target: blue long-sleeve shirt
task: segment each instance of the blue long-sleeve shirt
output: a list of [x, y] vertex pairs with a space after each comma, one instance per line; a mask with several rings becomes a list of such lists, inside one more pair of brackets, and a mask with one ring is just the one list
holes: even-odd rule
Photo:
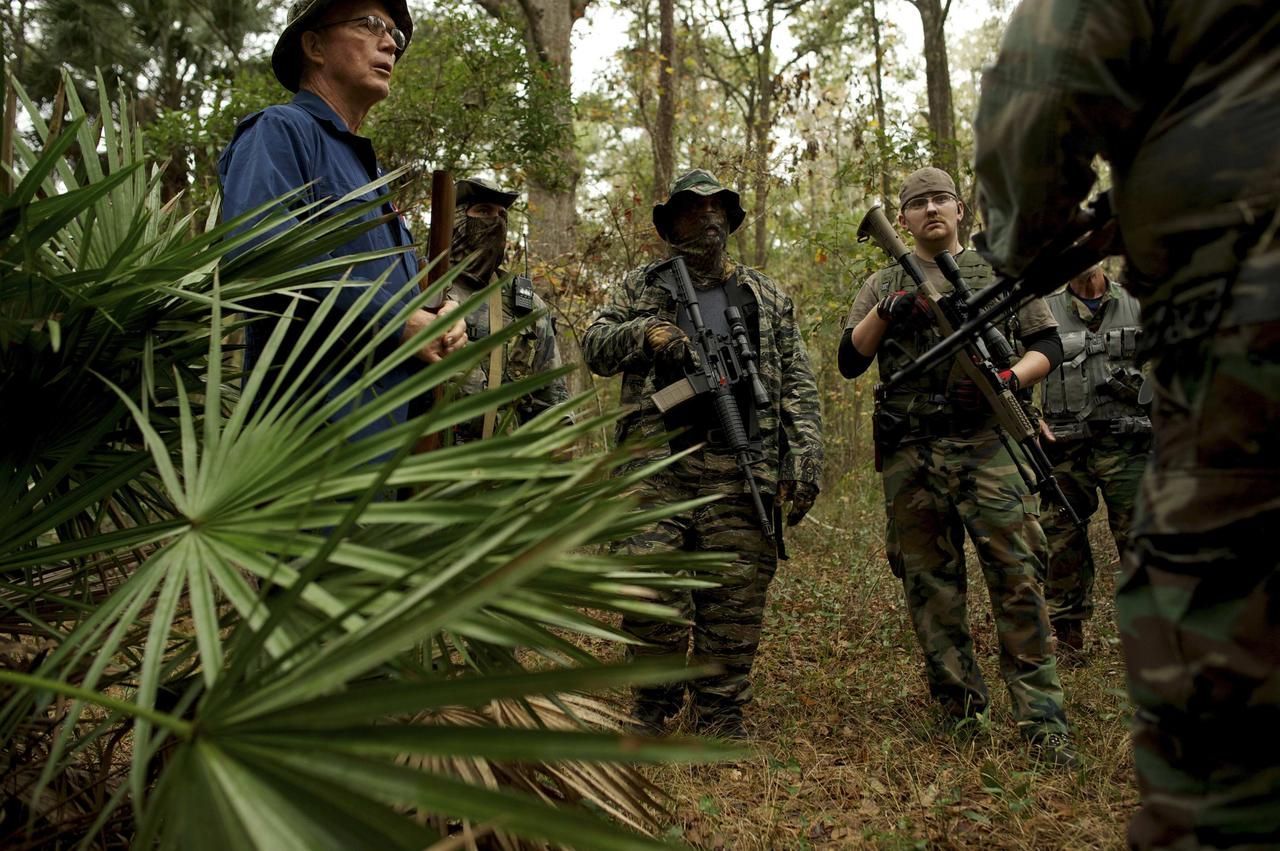
[[[297, 205], [344, 196], [378, 178], [381, 173], [370, 140], [351, 132], [341, 117], [320, 97], [304, 89], [288, 104], [271, 106], [242, 120], [217, 166], [223, 193], [223, 216], [226, 221], [310, 183], [301, 196], [291, 201]], [[348, 284], [339, 291], [337, 311], [351, 311], [364, 289], [349, 282], [374, 282], [392, 268], [354, 326], [356, 330], [370, 329], [375, 321], [387, 323], [415, 294], [406, 285], [419, 270], [416, 252], [410, 249], [397, 256], [353, 264]], [[333, 256], [412, 245], [413, 240], [401, 217], [397, 216], [389, 223], [369, 230], [327, 255], [317, 254], [312, 263]], [[258, 360], [275, 324], [268, 318], [251, 324], [246, 331], [246, 370]], [[371, 392], [382, 395], [412, 374], [413, 363], [402, 365], [378, 381]], [[363, 429], [356, 437], [380, 431], [408, 418], [408, 405], [400, 407], [391, 417]], [[364, 216], [370, 220], [393, 209], [388, 201]], [[332, 394], [342, 393], [356, 379], [348, 374]], [[366, 200], [388, 195], [385, 187], [363, 195]], [[374, 316], [390, 302], [392, 306], [377, 321]], [[277, 309], [284, 305], [278, 300], [272, 303]], [[398, 333], [391, 342], [399, 343]]]

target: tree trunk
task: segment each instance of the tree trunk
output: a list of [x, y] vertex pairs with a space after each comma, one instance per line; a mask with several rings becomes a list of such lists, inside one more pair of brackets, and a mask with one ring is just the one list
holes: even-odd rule
[[675, 57], [676, 46], [674, 16], [674, 0], [659, 0], [659, 25], [658, 100], [656, 123], [652, 141], [654, 157], [654, 183], [653, 196], [656, 201], [664, 200], [674, 177], [674, 131], [677, 95], [679, 90]]
[[873, 82], [875, 115], [877, 124], [876, 130], [878, 166], [880, 183], [881, 204], [888, 210], [890, 206], [891, 190], [889, 172], [889, 150], [885, 106], [883, 91], [883, 71], [884, 53], [875, 0], [868, 0], [868, 14], [870, 21], [874, 52], [874, 77]]
[[918, 10], [922, 20], [931, 142], [935, 165], [955, 177], [958, 164], [949, 66], [944, 27], [951, 1], [943, 7], [941, 0], [911, 0]]
[[766, 268], [768, 253], [767, 203], [769, 191], [769, 157], [771, 146], [771, 132], [774, 119], [774, 89], [772, 37], [775, 31], [775, 7], [770, 3], [767, 7], [765, 28], [756, 54], [756, 88], [758, 99], [754, 125], [750, 129], [754, 136], [753, 189], [754, 240], [752, 264], [757, 268]]
[[[556, 83], [567, 92], [571, 90], [571, 31], [574, 23], [582, 17], [590, 0], [476, 0], [493, 17], [523, 26], [529, 61], [534, 64], [544, 64]], [[563, 167], [558, 173], [550, 174], [534, 171], [529, 174], [528, 199], [530, 228], [529, 249], [534, 258], [550, 263], [573, 250], [575, 243], [576, 209], [576, 189], [583, 169], [572, 140], [555, 157]], [[565, 105], [549, 119], [573, 126], [572, 104], [566, 100]]]

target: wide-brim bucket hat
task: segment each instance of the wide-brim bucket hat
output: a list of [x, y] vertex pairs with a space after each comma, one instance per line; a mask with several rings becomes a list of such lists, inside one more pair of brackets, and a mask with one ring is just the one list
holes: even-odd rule
[[508, 209], [519, 197], [518, 193], [500, 188], [498, 185], [486, 179], [473, 177], [461, 179], [455, 182], [455, 205], [462, 206], [484, 203], [493, 203]]
[[703, 196], [723, 195], [723, 204], [726, 210], [730, 233], [736, 231], [745, 219], [745, 212], [741, 205], [738, 193], [724, 186], [708, 171], [701, 169], [694, 169], [679, 176], [673, 183], [668, 200], [664, 203], [655, 204], [652, 215], [654, 225], [660, 237], [667, 240], [673, 213], [673, 204], [679, 196], [687, 193]]
[[[301, 35], [315, 24], [317, 18], [341, 0], [296, 0], [289, 7], [286, 26], [278, 39], [272, 54], [272, 65], [275, 76], [286, 89], [294, 93], [298, 92], [303, 63]], [[396, 60], [400, 58], [412, 39], [413, 25], [405, 0], [381, 0], [391, 17], [395, 27], [401, 30], [405, 38], [405, 48], [396, 50]]]

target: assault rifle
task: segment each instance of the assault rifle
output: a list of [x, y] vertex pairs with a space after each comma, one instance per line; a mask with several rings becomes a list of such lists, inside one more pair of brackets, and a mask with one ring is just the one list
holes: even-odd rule
[[[1032, 492], [1045, 492], [1057, 502], [1076, 526], [1082, 525], [1082, 521], [1062, 491], [1052, 472], [1052, 466], [1038, 442], [1038, 432], [1022, 402], [999, 378], [999, 370], [1011, 367], [1017, 355], [1007, 339], [990, 321], [978, 321], [966, 315], [967, 305], [973, 298], [951, 253], [943, 251], [934, 259], [954, 290], [949, 296], [941, 296], [924, 273], [915, 256], [900, 239], [878, 204], [865, 215], [858, 229], [858, 241], [873, 240], [903, 268], [926, 297], [939, 331], [948, 339], [959, 337], [958, 328], [972, 324], [971, 330], [952, 350], [959, 368], [979, 389], [996, 418], [996, 431]], [[1031, 474], [1016, 460], [1009, 439], [1017, 443]], [[900, 372], [878, 389], [880, 393], [886, 392], [903, 379]]]
[[[954, 328], [944, 333], [944, 339], [922, 354], [912, 363], [885, 381], [885, 389], [893, 389], [934, 367], [966, 345], [973, 337], [1035, 298], [1046, 296], [1108, 256], [1119, 253], [1118, 227], [1111, 206], [1109, 192], [1103, 192], [1088, 209], [1081, 210], [1076, 219], [1060, 238], [1030, 264], [1021, 277], [1001, 277], [992, 285], [956, 304], [959, 319]], [[979, 234], [974, 239], [981, 245], [983, 235]], [[865, 241], [860, 229], [858, 239]]]
[[743, 480], [747, 484], [765, 537], [774, 540], [773, 522], [765, 508], [751, 468], [756, 459], [751, 456], [749, 439], [732, 387], [741, 379], [749, 380], [754, 402], [761, 407], [769, 405], [769, 397], [758, 375], [756, 358], [739, 311], [731, 306], [726, 312], [730, 327], [730, 339], [722, 339], [704, 325], [696, 291], [689, 276], [683, 257], [677, 256], [651, 269], [650, 278], [668, 292], [684, 310], [694, 330], [691, 341], [696, 363], [686, 366], [686, 377], [655, 393], [652, 398], [659, 411], [664, 413], [692, 398], [710, 396], [725, 442], [733, 453]]

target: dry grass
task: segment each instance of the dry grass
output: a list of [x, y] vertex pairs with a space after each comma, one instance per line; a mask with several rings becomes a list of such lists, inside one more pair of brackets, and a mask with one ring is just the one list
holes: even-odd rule
[[[654, 778], [676, 798], [675, 822], [667, 833], [700, 848], [759, 849], [856, 848], [1122, 848], [1125, 825], [1136, 801], [1126, 723], [1128, 711], [1110, 596], [1114, 587], [1107, 555], [1099, 559], [1098, 609], [1087, 633], [1093, 660], [1083, 669], [1062, 671], [1069, 719], [1085, 764], [1077, 773], [1036, 767], [1016, 731], [998, 670], [996, 637], [984, 583], [971, 560], [971, 628], [994, 703], [990, 726], [957, 732], [946, 729], [931, 702], [898, 583], [889, 572], [882, 552], [882, 516], [872, 481], [852, 488], [861, 494], [819, 505], [815, 520], [792, 533], [793, 558], [782, 566], [773, 585], [755, 674], [756, 698], [746, 715], [755, 757], [728, 766], [663, 768]], [[1095, 553], [1114, 553], [1103, 527], [1094, 520]]]

